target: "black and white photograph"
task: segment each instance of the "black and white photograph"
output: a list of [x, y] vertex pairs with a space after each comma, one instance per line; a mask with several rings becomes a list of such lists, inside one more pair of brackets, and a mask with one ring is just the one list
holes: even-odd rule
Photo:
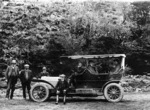
[[150, 0], [0, 0], [0, 110], [150, 110]]

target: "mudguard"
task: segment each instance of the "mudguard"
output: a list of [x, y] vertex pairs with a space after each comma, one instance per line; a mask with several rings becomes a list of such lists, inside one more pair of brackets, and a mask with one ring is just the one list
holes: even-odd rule
[[113, 83], [118, 83], [116, 84], [120, 83], [120, 80], [111, 80], [113, 81], [109, 81], [103, 85], [102, 90], [103, 93], [104, 89], [108, 84]]
[[[55, 86], [58, 80], [58, 77], [44, 77], [40, 79], [32, 79], [32, 82], [36, 84], [36, 83], [40, 83], [45, 85], [50, 89], [55, 89]], [[48, 79], [48, 80], [47, 81], [47, 79]], [[54, 80], [53, 81], [53, 79], [54, 79]]]

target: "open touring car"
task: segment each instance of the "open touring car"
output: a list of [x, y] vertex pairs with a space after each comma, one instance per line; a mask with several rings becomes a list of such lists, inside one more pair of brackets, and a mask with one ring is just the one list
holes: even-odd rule
[[[111, 102], [116, 102], [120, 101], [123, 97], [123, 89], [121, 86], [120, 82], [122, 77], [124, 73], [125, 65], [125, 54], [103, 54], [101, 55], [84, 55], [66, 56], [62, 56], [61, 59], [63, 59], [61, 63], [64, 63], [64, 65], [70, 64], [69, 65], [70, 67], [75, 66], [80, 62], [82, 65], [84, 70], [78, 74], [78, 72], [75, 72], [73, 80], [74, 84], [70, 83], [70, 87], [67, 96], [72, 96], [70, 97], [77, 96], [97, 96], [104, 95], [105, 99]], [[37, 102], [41, 102], [45, 101], [51, 96], [55, 96], [56, 94], [55, 87], [59, 77], [55, 77], [51, 76], [47, 77], [45, 76], [40, 79], [32, 80], [37, 83], [31, 86], [31, 90], [30, 93], [31, 99]], [[68, 81], [70, 81], [72, 74], [70, 73], [64, 73], [62, 74], [66, 74]], [[92, 66], [91, 64], [92, 61], [94, 69], [93, 70], [89, 67]], [[65, 64], [65, 60], [69, 59], [69, 62], [67, 62], [67, 64]]]

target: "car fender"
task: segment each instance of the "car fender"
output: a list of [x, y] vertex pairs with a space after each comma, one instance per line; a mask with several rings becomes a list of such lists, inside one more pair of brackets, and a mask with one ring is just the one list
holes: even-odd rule
[[45, 85], [50, 89], [55, 89], [55, 86], [49, 82], [41, 79], [33, 79], [32, 82], [34, 82], [36, 85], [37, 83], [40, 84], [38, 83]]
[[110, 81], [104, 84], [102, 88], [102, 91], [103, 93], [104, 89], [108, 84], [113, 83], [118, 83], [119, 85], [120, 81], [121, 80], [112, 80], [114, 81]]

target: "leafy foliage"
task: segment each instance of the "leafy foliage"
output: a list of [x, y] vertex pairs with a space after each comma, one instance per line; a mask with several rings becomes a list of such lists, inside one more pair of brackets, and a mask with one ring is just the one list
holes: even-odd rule
[[[59, 74], [57, 67], [59, 67], [59, 56], [64, 55], [92, 54], [120, 53], [124, 53], [128, 55], [127, 64], [130, 58], [132, 60], [132, 55], [139, 52], [149, 53], [150, 44], [149, 35], [149, 3], [145, 2], [138, 2], [131, 4], [124, 3], [104, 2], [95, 2], [87, 1], [89, 2], [77, 3], [68, 2], [62, 3], [55, 3], [47, 5], [37, 4], [26, 4], [8, 3], [0, 12], [0, 50], [2, 54], [0, 56], [2, 58], [7, 59], [8, 55], [19, 60], [23, 60], [31, 64], [33, 69], [47, 64], [49, 68], [53, 75]], [[135, 68], [131, 61], [129, 65]], [[38, 68], [34, 70], [39, 71]]]

